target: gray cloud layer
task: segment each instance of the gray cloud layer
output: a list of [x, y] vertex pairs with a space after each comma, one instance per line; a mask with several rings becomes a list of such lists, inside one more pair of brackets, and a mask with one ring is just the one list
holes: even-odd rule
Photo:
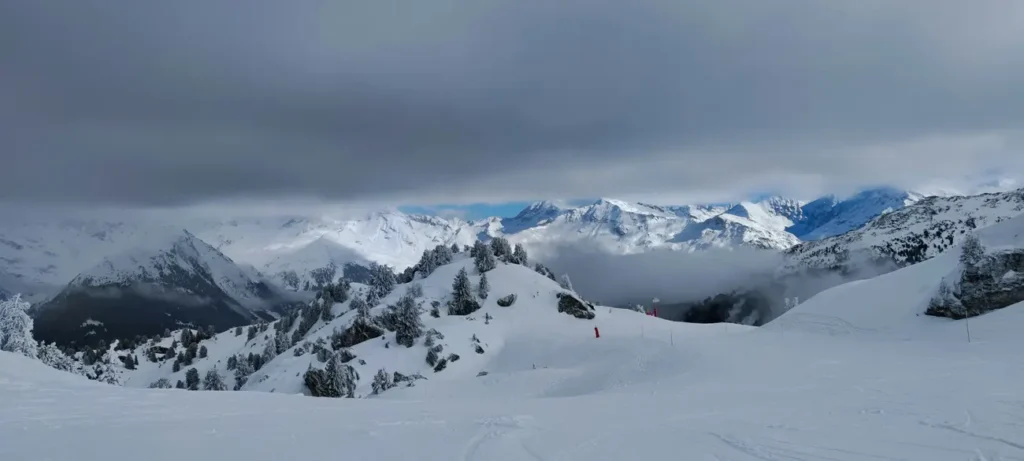
[[303, 195], [335, 200], [409, 198], [451, 201], [663, 192], [667, 190], [746, 189], [780, 185], [815, 188], [875, 182], [904, 182], [1014, 164], [1024, 115], [1024, 2], [1013, 0], [850, 1], [762, 0], [675, 1], [655, 0], [377, 1], [180, 0], [172, 2], [8, 0], [0, 4], [0, 200], [79, 201], [142, 205], [177, 205], [214, 199]]

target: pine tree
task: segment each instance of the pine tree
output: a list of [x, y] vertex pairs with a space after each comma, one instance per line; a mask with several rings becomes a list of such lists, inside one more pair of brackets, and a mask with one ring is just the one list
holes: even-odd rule
[[396, 321], [395, 336], [396, 343], [407, 347], [411, 347], [415, 344], [415, 340], [423, 334], [423, 325], [420, 317], [419, 310], [412, 297], [406, 295], [401, 298], [395, 306], [390, 306], [394, 313], [394, 317]]
[[20, 295], [15, 295], [4, 301], [0, 301], [0, 351], [16, 353], [32, 358], [36, 358], [38, 354], [38, 346], [32, 335], [33, 325], [33, 319], [26, 313], [31, 304], [22, 301]]
[[385, 369], [381, 368], [375, 375], [372, 385], [372, 394], [375, 395], [394, 387], [390, 376]]
[[198, 355], [199, 358], [206, 358], [208, 355], [208, 351], [207, 347], [204, 345], [199, 348]]
[[484, 273], [481, 277], [478, 287], [478, 294], [480, 298], [486, 300], [488, 296], [490, 288], [486, 273]]
[[200, 379], [199, 374], [197, 369], [193, 367], [189, 369], [186, 373], [186, 385], [188, 390], [198, 390], [200, 385]]
[[238, 364], [238, 360], [237, 356], [233, 355], [227, 359], [226, 365], [226, 369], [227, 371], [231, 371], [235, 369], [236, 368]]
[[972, 268], [977, 266], [982, 260], [985, 254], [985, 250], [977, 235], [973, 233], [969, 233], [965, 238], [961, 247], [960, 262], [966, 267]]
[[498, 259], [507, 262], [512, 255], [512, 249], [507, 239], [503, 237], [494, 237], [491, 241], [490, 248], [494, 256]]
[[185, 384], [182, 380], [178, 380], [175, 386], [176, 389], [186, 389], [186, 385]]
[[514, 248], [514, 249], [510, 262], [517, 264], [524, 265], [528, 265], [528, 257], [527, 252], [525, 248], [521, 243], [517, 243]]
[[456, 254], [460, 253], [460, 249], [457, 243], [452, 243], [450, 250], [453, 253], [451, 254]]
[[252, 340], [256, 337], [257, 333], [257, 328], [254, 324], [253, 326], [249, 326], [247, 330], [247, 341], [251, 341]]
[[176, 373], [180, 371], [181, 369], [181, 364], [182, 362], [176, 359], [173, 363], [172, 366], [172, 372]]
[[433, 249], [436, 267], [438, 267], [449, 264], [453, 261], [454, 254], [450, 248], [444, 245], [438, 245]]
[[482, 244], [476, 252], [474, 259], [474, 265], [479, 273], [484, 273], [495, 268], [497, 264], [497, 262], [491, 248]]
[[392, 292], [396, 283], [395, 275], [392, 269], [386, 265], [381, 265], [374, 262], [370, 264], [369, 270], [370, 274], [369, 284], [372, 292], [376, 294], [378, 300], [386, 296]]
[[209, 391], [223, 391], [228, 389], [217, 369], [213, 366], [206, 374], [203, 381], [203, 389]]
[[480, 305], [474, 298], [471, 285], [467, 272], [464, 267], [458, 273], [453, 283], [452, 290], [453, 288], [452, 299], [449, 304], [449, 315], [467, 315], [479, 309]]
[[243, 331], [242, 327], [241, 326], [237, 326], [234, 330], [234, 334], [236, 337], [241, 335]]
[[570, 291], [574, 291], [571, 281], [568, 274], [563, 274], [559, 280], [559, 285], [564, 289]]
[[239, 390], [246, 382], [249, 376], [255, 372], [251, 361], [243, 357], [239, 356], [236, 360], [236, 366], [234, 372], [236, 383], [234, 389]]
[[358, 374], [354, 368], [342, 362], [343, 358], [336, 352], [328, 362], [325, 370], [327, 382], [325, 384], [326, 396], [352, 398], [359, 378]]
[[418, 271], [422, 279], [428, 276], [436, 269], [438, 265], [435, 252], [431, 250], [424, 250], [420, 260], [417, 265]]

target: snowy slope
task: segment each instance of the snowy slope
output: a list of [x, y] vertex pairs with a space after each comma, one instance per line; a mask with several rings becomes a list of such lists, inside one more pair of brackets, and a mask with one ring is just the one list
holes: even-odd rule
[[[1020, 408], [1024, 408], [1024, 362], [1019, 353], [1023, 304], [970, 320], [978, 339], [968, 345], [961, 334], [963, 322], [908, 315], [915, 299], [924, 299], [928, 280], [950, 268], [939, 258], [871, 281], [846, 285], [808, 301], [777, 322], [760, 329], [731, 325], [692, 325], [673, 323], [625, 310], [599, 308], [594, 321], [579, 320], [555, 313], [524, 292], [512, 307], [486, 306], [496, 318], [490, 322], [442, 317], [434, 326], [445, 329], [447, 348], [460, 348], [470, 330], [489, 337], [486, 353], [468, 356], [409, 388], [396, 388], [366, 399], [328, 399], [275, 394], [291, 393], [292, 371], [303, 371], [300, 358], [283, 353], [263, 370], [277, 369], [276, 376], [252, 387], [276, 392], [197, 392], [122, 388], [91, 383], [0, 352], [0, 459], [120, 460], [146, 453], [147, 460], [287, 459], [337, 453], [351, 459], [507, 460], [540, 459], [595, 461], [634, 459], [829, 460], [1024, 460]], [[407, 350], [377, 346], [386, 337], [356, 352], [371, 374], [379, 366], [405, 367]], [[494, 270], [492, 297], [507, 288], [556, 289], [514, 266]], [[212, 357], [245, 341], [230, 334], [205, 341]], [[426, 297], [442, 286], [431, 277], [422, 281]], [[997, 235], [983, 235], [986, 245], [997, 246]], [[594, 338], [592, 326], [600, 327], [601, 338]], [[885, 289], [889, 297], [871, 297]]]
[[[844, 284], [818, 294], [768, 324], [769, 329], [825, 331], [831, 334], [895, 337], [900, 339], [945, 338], [950, 336], [965, 339], [965, 322], [952, 322], [948, 319], [927, 317], [923, 314], [943, 279], [955, 279], [960, 270], [958, 248], [923, 262], [875, 278]], [[976, 231], [987, 251], [1014, 249], [1024, 249], [1024, 215]], [[988, 314], [976, 320], [971, 319], [972, 329], [981, 320], [984, 330], [999, 329], [1001, 334], [1016, 335], [1021, 325], [1017, 321], [1024, 321], [1024, 306], [1017, 306]], [[975, 339], [988, 337], [984, 335], [975, 332]]]
[[826, 269], [840, 267], [850, 261], [859, 262], [865, 259], [883, 258], [901, 264], [913, 264], [932, 257], [958, 244], [966, 232], [994, 224], [1024, 213], [1024, 189], [1014, 191], [962, 197], [930, 197], [922, 199], [910, 206], [881, 215], [858, 229], [833, 237], [801, 244], [788, 250], [788, 263], [780, 269], [780, 273], [789, 273], [812, 269]]

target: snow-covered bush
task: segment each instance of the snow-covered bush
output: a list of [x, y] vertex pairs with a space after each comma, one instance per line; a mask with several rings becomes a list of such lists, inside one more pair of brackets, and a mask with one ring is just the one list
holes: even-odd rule
[[15, 295], [4, 301], [0, 301], [0, 351], [12, 352], [24, 355], [31, 358], [36, 358], [38, 353], [36, 341], [32, 338], [33, 322], [27, 311], [31, 304], [22, 301], [20, 295]]
[[513, 305], [517, 299], [517, 295], [513, 293], [506, 296], [500, 298], [496, 300], [497, 305], [503, 307], [509, 307]]

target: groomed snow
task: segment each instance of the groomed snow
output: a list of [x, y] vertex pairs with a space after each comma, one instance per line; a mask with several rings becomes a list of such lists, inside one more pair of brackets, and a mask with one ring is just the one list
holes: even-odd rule
[[[956, 268], [952, 257], [942, 257], [888, 275], [824, 291], [764, 328], [671, 323], [630, 311], [599, 308], [593, 322], [558, 314], [549, 302], [533, 302], [526, 289], [553, 290], [553, 283], [522, 268], [505, 266], [490, 272], [491, 297], [474, 321], [443, 316], [434, 323], [454, 349], [472, 329], [489, 347], [484, 355], [471, 354], [417, 385], [362, 399], [320, 399], [294, 395], [282, 385], [276, 392], [199, 392], [121, 388], [92, 383], [10, 354], [0, 353], [0, 460], [193, 460], [317, 458], [375, 460], [553, 460], [578, 461], [681, 459], [690, 460], [1024, 460], [1024, 341], [1019, 333], [1024, 317], [1024, 303], [971, 319], [972, 343], [961, 333], [966, 322], [917, 316], [939, 277]], [[403, 366], [402, 352], [421, 363], [423, 346], [401, 351], [376, 345], [393, 335], [352, 348], [360, 358]], [[1017, 221], [985, 230], [981, 241], [992, 246], [1011, 244], [1020, 235]], [[426, 297], [454, 274], [459, 264], [443, 267], [423, 283]], [[522, 291], [516, 305], [505, 309], [490, 303], [510, 287]], [[278, 376], [305, 366], [278, 360]], [[496, 318], [483, 326], [485, 311]]]

